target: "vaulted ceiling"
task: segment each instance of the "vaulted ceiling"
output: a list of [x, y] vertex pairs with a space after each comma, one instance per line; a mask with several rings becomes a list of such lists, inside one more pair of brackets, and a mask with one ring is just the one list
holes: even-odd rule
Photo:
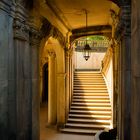
[[[110, 9], [112, 9], [115, 11], [117, 11], [119, 9], [116, 4], [115, 5], [112, 1], [106, 0], [46, 0], [44, 4], [47, 6], [45, 7], [42, 2], [41, 10], [44, 17], [45, 16], [49, 19], [47, 20], [52, 20], [51, 23], [56, 24], [58, 25], [59, 23], [60, 28], [62, 28], [69, 31], [78, 30], [76, 29], [84, 28], [86, 24], [86, 17], [85, 13], [83, 9], [86, 9], [88, 12], [88, 25], [89, 27], [102, 26], [111, 25], [111, 16]], [[44, 11], [48, 9], [52, 12], [50, 12]]]

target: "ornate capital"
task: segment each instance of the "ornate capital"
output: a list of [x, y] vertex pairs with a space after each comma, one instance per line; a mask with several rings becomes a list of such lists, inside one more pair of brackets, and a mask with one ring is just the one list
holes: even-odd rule
[[129, 5], [125, 5], [121, 7], [121, 11], [119, 20], [118, 24], [116, 28], [115, 37], [118, 41], [119, 38], [121, 38], [121, 36], [131, 36], [131, 6]]
[[30, 29], [30, 42], [31, 46], [39, 46], [41, 39], [40, 33], [39, 30], [36, 29], [32, 27]]
[[48, 56], [51, 58], [55, 58], [56, 56], [55, 52], [53, 51], [48, 51]]
[[71, 50], [70, 49], [66, 49], [65, 54], [66, 54], [66, 58], [69, 58], [71, 53]]
[[22, 21], [19, 19], [14, 19], [14, 25], [13, 23], [14, 33], [14, 38], [23, 40], [27, 41], [29, 38], [29, 26], [24, 22], [26, 21]]

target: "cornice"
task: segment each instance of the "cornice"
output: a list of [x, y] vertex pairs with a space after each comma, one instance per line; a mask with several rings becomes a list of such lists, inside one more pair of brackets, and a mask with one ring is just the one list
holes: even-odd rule
[[5, 12], [10, 16], [13, 16], [13, 14], [15, 10], [15, 4], [13, 0], [9, 1], [11, 2], [4, 0], [0, 0], [0, 10], [4, 11]]

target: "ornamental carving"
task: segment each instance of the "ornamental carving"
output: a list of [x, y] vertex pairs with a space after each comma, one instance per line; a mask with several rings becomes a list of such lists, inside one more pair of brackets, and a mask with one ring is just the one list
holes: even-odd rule
[[30, 42], [31, 46], [39, 46], [41, 40], [41, 36], [39, 30], [36, 29], [32, 27], [30, 29]]
[[55, 58], [56, 56], [55, 52], [53, 51], [49, 51], [47, 52], [49, 57], [51, 58]]
[[20, 20], [21, 19], [15, 19], [13, 24], [14, 34], [14, 38], [15, 38], [27, 41], [29, 38], [29, 27], [25, 22]]
[[63, 47], [67, 46], [66, 45], [65, 38], [61, 32], [48, 21], [47, 19], [43, 18], [42, 22], [42, 26], [40, 32], [41, 32], [41, 36], [42, 38], [46, 38], [47, 37], [48, 38], [52, 36], [52, 37], [57, 39], [62, 46]]
[[129, 5], [125, 5], [127, 6], [123, 6], [122, 5], [121, 10], [119, 21], [116, 28], [115, 35], [116, 40], [118, 40], [123, 36], [131, 36], [131, 6]]

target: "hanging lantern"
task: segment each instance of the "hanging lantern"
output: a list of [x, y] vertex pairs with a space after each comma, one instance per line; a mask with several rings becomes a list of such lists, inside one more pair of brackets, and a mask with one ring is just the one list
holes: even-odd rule
[[[86, 43], [83, 50], [83, 57], [84, 57], [86, 61], [90, 58], [91, 49], [88, 43], [87, 42], [87, 34], [86, 37]], [[86, 17], [86, 33], [87, 31], [87, 11], [88, 10], [84, 9]]]
[[86, 61], [90, 58], [91, 50], [90, 46], [88, 45], [90, 44], [86, 44], [84, 47], [83, 52], [83, 57], [84, 57]]

